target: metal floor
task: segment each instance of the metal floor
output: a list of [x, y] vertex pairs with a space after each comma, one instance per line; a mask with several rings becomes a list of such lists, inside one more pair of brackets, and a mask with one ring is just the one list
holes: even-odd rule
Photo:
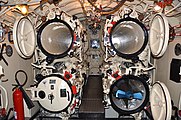
[[79, 110], [79, 118], [81, 119], [85, 118], [86, 119], [91, 118], [95, 118], [93, 119], [100, 118], [98, 119], [104, 118], [105, 114], [104, 109], [104, 105], [102, 104], [103, 96], [102, 80], [101, 76], [97, 75], [98, 76], [92, 76], [92, 75], [88, 77], [87, 83], [84, 87], [83, 94], [82, 103]]

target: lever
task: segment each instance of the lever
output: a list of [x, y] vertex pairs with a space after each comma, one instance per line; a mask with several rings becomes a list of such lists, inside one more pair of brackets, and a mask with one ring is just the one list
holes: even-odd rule
[[8, 67], [8, 62], [6, 60], [3, 56], [3, 52], [4, 48], [6, 45], [7, 44], [2, 44], [2, 46], [0, 54], [0, 60], [3, 60]]
[[55, 67], [53, 66], [48, 66], [44, 64], [43, 65], [39, 65], [32, 63], [31, 64], [32, 66], [39, 69], [55, 69]]
[[70, 98], [69, 91], [67, 91], [68, 95], [68, 101], [70, 101]]
[[54, 98], [54, 95], [53, 94], [49, 94], [48, 97], [48, 98], [51, 102], [51, 105]]

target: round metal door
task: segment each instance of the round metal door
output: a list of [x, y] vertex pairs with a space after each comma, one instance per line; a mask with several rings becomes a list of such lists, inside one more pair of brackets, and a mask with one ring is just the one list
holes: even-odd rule
[[63, 79], [60, 75], [49, 75], [40, 81], [40, 82], [37, 86], [38, 92], [37, 90], [37, 95], [39, 99], [38, 102], [42, 108], [46, 110], [46, 111], [53, 112], [60, 112], [67, 109], [70, 105], [72, 101], [73, 97], [72, 89], [71, 88], [71, 84], [67, 81]]
[[74, 34], [72, 29], [69, 25], [69, 24], [62, 20], [55, 18], [55, 19], [47, 21], [46, 23], [41, 26], [38, 32], [38, 37], [37, 39], [38, 45], [44, 54], [51, 57], [56, 58], [60, 58], [65, 57], [71, 48], [73, 44], [73, 36]]
[[167, 48], [169, 39], [169, 26], [167, 18], [162, 14], [156, 14], [151, 21], [150, 26], [149, 39], [150, 45], [149, 43], [151, 51], [153, 56], [156, 57], [161, 57], [165, 52]]
[[155, 82], [152, 88], [150, 96], [150, 102], [152, 115], [154, 119], [155, 120], [171, 120], [172, 110], [171, 100], [169, 92], [167, 88], [164, 83], [162, 83], [158, 81], [156, 82]]
[[146, 28], [139, 20], [132, 18], [128, 17], [123, 19], [122, 19], [117, 22], [113, 27], [111, 30], [110, 35], [110, 39], [111, 45], [116, 52], [118, 56], [120, 56], [127, 59], [130, 59], [137, 56], [138, 55], [144, 50], [148, 42], [148, 33]]
[[28, 17], [22, 17], [18, 19], [15, 22], [13, 29], [13, 39], [15, 48], [18, 54], [23, 58], [28, 58], [32, 57], [33, 54], [36, 46], [36, 36], [34, 28], [32, 23], [29, 19]]
[[124, 76], [111, 85], [110, 92], [110, 98], [111, 104], [114, 110], [118, 112], [119, 114], [126, 115], [135, 113], [141, 111], [145, 106], [149, 100], [149, 89], [147, 84], [145, 80], [139, 77], [131, 75], [126, 75]]

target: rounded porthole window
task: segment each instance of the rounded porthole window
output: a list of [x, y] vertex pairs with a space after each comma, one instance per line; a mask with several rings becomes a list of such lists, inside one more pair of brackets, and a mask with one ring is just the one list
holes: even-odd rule
[[110, 35], [110, 39], [111, 45], [116, 52], [118, 56], [120, 56], [127, 59], [130, 59], [137, 56], [138, 55], [144, 50], [148, 42], [148, 33], [146, 28], [139, 20], [132, 18], [128, 17], [123, 19], [122, 19], [117, 22], [113, 27], [111, 30]]
[[142, 110], [145, 106], [149, 100], [149, 89], [147, 84], [145, 80], [139, 77], [131, 75], [126, 75], [124, 76], [111, 85], [110, 92], [110, 98], [111, 104], [114, 110], [118, 112], [120, 114], [124, 115], [133, 114]]
[[38, 45], [42, 51], [46, 56], [48, 56], [56, 58], [60, 58], [65, 57], [70, 50], [73, 44], [73, 36], [74, 34], [72, 29], [65, 21], [57, 19], [50, 20], [46, 22], [46, 23], [41, 26], [38, 32], [38, 37], [37, 39]]

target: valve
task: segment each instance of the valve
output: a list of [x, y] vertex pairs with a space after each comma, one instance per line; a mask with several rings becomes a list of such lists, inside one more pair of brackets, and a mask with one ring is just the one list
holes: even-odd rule
[[45, 64], [41, 65], [36, 65], [38, 64], [31, 63], [32, 66], [36, 68], [45, 70], [46, 69], [55, 69], [55, 67], [53, 66], [49, 66]]

